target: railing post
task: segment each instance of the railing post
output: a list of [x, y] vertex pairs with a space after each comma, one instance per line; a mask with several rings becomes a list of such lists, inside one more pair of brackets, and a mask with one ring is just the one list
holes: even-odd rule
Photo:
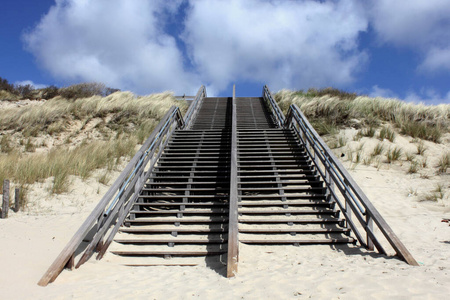
[[[367, 229], [366, 232], [366, 237], [367, 249], [370, 250], [374, 250], [374, 243], [370, 236], [369, 235]], [[367, 226], [373, 233], [373, 220], [369, 213], [366, 214], [366, 220]]]
[[236, 113], [235, 90], [235, 86], [233, 86], [232, 111], [232, 134], [231, 157], [230, 189], [229, 220], [228, 246], [227, 261], [227, 277], [234, 277], [238, 269], [239, 252], [238, 229], [238, 210], [237, 179], [237, 127]]

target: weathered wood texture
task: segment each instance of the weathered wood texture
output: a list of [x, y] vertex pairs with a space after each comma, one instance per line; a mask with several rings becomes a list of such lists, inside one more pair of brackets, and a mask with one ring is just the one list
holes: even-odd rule
[[236, 108], [235, 86], [233, 86], [232, 113], [232, 131], [231, 158], [230, 181], [230, 196], [229, 219], [228, 253], [227, 254], [227, 277], [233, 277], [237, 273], [238, 267], [239, 246], [238, 237], [238, 210], [237, 171], [237, 131]]
[[[297, 130], [299, 136], [308, 147], [306, 147], [312, 157], [318, 158], [315, 162], [317, 169], [322, 169], [321, 174], [326, 180], [325, 170], [329, 175], [334, 184], [340, 191], [345, 200], [344, 205], [335, 194], [334, 191], [330, 191], [334, 199], [343, 211], [347, 220], [354, 230], [357, 231], [350, 216], [351, 211], [366, 232], [366, 241], [361, 243], [367, 248], [372, 249], [374, 245], [380, 253], [386, 253], [374, 233], [373, 226], [376, 224], [379, 229], [400, 258], [404, 260], [409, 264], [417, 266], [418, 264], [411, 254], [395, 234], [351, 176], [341, 163], [317, 133], [300, 110], [296, 105], [291, 105], [287, 117], [286, 126], [291, 126]], [[358, 235], [358, 239], [363, 238]]]
[[9, 203], [9, 192], [10, 184], [9, 180], [5, 179], [3, 183], [3, 198], [2, 207], [1, 218], [4, 219], [8, 217]]
[[[132, 193], [128, 193], [129, 190], [133, 190], [129, 183], [136, 183], [135, 176], [139, 176], [147, 166], [144, 162], [149, 162], [148, 156], [154, 148], [162, 144], [166, 137], [163, 132], [175, 122], [181, 127], [185, 125], [178, 108], [172, 107], [166, 114], [147, 140], [146, 140], [141, 148], [129, 163], [91, 213], [53, 263], [39, 281], [37, 285], [45, 286], [49, 283], [54, 281], [67, 264], [92, 228], [96, 228], [97, 232], [102, 231], [100, 237], [97, 233], [97, 238], [93, 242], [96, 244], [88, 247], [89, 252], [93, 248], [97, 247], [98, 243], [102, 243], [102, 238], [107, 228], [113, 225], [119, 216], [116, 211], [124, 213], [123, 206], [127, 204]], [[70, 265], [74, 264], [71, 261]]]
[[20, 188], [15, 188], [15, 206], [14, 211], [17, 213], [20, 209]]

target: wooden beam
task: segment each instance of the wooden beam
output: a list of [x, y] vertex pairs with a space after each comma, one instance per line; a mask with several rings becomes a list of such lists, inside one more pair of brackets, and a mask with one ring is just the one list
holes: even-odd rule
[[233, 85], [232, 112], [232, 138], [230, 182], [230, 196], [229, 219], [228, 249], [227, 258], [227, 278], [233, 277], [236, 275], [238, 268], [239, 247], [238, 234], [238, 205], [237, 170], [237, 129], [236, 110], [235, 87]]

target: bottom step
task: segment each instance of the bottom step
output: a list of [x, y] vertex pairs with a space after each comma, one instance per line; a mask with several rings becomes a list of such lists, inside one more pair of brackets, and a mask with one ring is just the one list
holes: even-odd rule
[[215, 255], [219, 255], [223, 254], [227, 252], [226, 250], [216, 250], [214, 251], [112, 251], [111, 253], [116, 254], [114, 255], [129, 256], [161, 256], [165, 255], [178, 256], [198, 256]]
[[323, 239], [301, 240], [292, 239], [288, 240], [240, 240], [241, 243], [248, 244], [324, 244], [345, 243], [355, 243], [356, 241], [357, 240], [351, 238], [349, 239]]
[[147, 264], [132, 263], [128, 264], [123, 264], [124, 266], [139, 267], [146, 267], [165, 266], [198, 266], [198, 264], [194, 263], [188, 264], [190, 263], [171, 263], [173, 264], [167, 263], [163, 263]]

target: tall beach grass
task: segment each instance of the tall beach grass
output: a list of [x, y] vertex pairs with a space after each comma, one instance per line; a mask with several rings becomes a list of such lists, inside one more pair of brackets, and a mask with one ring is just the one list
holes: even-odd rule
[[[428, 106], [421, 104], [408, 103], [395, 99], [373, 98], [365, 96], [359, 96], [343, 92], [340, 93], [333, 89], [325, 89], [318, 93], [308, 93], [283, 90], [276, 94], [275, 98], [283, 111], [286, 112], [291, 104], [295, 104], [302, 110], [306, 117], [310, 118], [311, 123], [322, 122], [332, 126], [345, 126], [350, 124], [354, 120], [360, 120], [365, 126], [379, 126], [380, 122], [386, 122], [391, 124], [397, 128], [404, 134], [435, 142], [439, 142], [443, 134], [449, 130], [450, 126], [450, 105], [444, 104], [433, 106]], [[327, 93], [327, 90], [334, 92]]]

